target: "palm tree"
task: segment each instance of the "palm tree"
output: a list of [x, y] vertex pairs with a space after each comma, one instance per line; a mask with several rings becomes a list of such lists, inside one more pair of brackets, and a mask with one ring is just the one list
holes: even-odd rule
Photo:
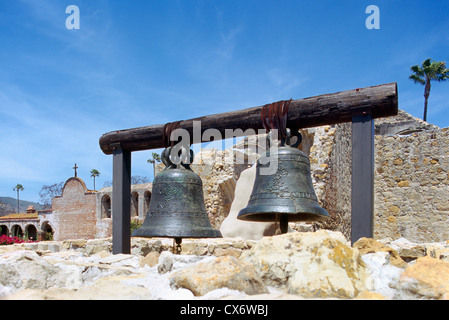
[[449, 69], [446, 68], [445, 62], [434, 61], [429, 58], [423, 62], [421, 66], [415, 65], [410, 68], [413, 73], [408, 77], [416, 83], [419, 83], [425, 86], [424, 95], [425, 99], [423, 120], [426, 121], [427, 117], [427, 113], [428, 99], [430, 94], [431, 86], [431, 81], [435, 80], [439, 82], [449, 79]]
[[24, 189], [24, 188], [21, 184], [17, 184], [13, 189], [13, 191], [17, 191], [17, 206], [18, 208], [17, 213], [21, 212], [20, 211], [19, 206], [19, 191], [23, 191]]
[[94, 169], [93, 169], [89, 172], [91, 173], [91, 177], [93, 177], [94, 185], [94, 191], [95, 189], [95, 178], [99, 176], [100, 176], [100, 172], [98, 170]]
[[154, 180], [155, 174], [155, 163], [157, 162], [161, 162], [161, 159], [159, 154], [153, 152], [152, 155], [152, 159], [148, 159], [147, 162], [152, 164], [153, 166], [153, 174], [154, 174], [153, 178]]

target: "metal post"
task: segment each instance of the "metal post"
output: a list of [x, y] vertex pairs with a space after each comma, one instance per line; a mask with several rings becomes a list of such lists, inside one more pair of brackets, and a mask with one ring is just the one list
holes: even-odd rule
[[352, 199], [351, 203], [352, 207], [351, 211], [351, 243], [355, 242], [362, 237], [373, 237], [374, 185], [374, 121], [371, 115], [364, 112], [360, 115], [353, 115], [352, 120]]
[[113, 145], [113, 188], [112, 211], [112, 232], [113, 254], [120, 254], [118, 253], [130, 254], [131, 243], [130, 236], [130, 218], [131, 172], [131, 152], [122, 149], [119, 143]]

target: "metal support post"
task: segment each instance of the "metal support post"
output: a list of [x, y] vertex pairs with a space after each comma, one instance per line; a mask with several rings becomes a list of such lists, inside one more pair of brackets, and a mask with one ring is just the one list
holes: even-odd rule
[[355, 242], [362, 237], [373, 237], [374, 185], [374, 121], [371, 114], [362, 111], [361, 115], [353, 115], [352, 120], [352, 198], [351, 203], [352, 207], [351, 211], [351, 243]]
[[131, 243], [130, 224], [130, 211], [131, 207], [130, 203], [131, 199], [131, 152], [121, 148], [120, 143], [117, 143], [112, 146], [113, 150], [113, 187], [112, 210], [112, 232], [113, 254], [120, 254], [118, 253], [130, 254]]

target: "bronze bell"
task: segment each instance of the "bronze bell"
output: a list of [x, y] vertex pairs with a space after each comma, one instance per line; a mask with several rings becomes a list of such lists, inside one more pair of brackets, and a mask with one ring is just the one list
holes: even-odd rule
[[[271, 221], [279, 221], [281, 224], [281, 232], [285, 234], [288, 221], [318, 221], [326, 219], [330, 214], [318, 204], [317, 198], [313, 187], [310, 168], [310, 162], [308, 156], [303, 152], [296, 148], [302, 140], [299, 131], [297, 134], [298, 140], [293, 146], [289, 145], [290, 135], [290, 130], [287, 128], [287, 136], [286, 143], [273, 150], [268, 150], [265, 155], [259, 158], [256, 165], [256, 176], [251, 196], [247, 206], [239, 212], [238, 217], [239, 220], [266, 222]], [[268, 168], [277, 159], [277, 170], [273, 170], [272, 174], [267, 174]], [[260, 171], [265, 169], [265, 173]]]
[[[172, 148], [170, 147], [164, 150], [161, 157], [163, 162], [167, 167], [157, 175], [153, 182], [152, 196], [149, 208], [142, 226], [133, 232], [132, 236], [139, 237], [167, 237], [172, 238], [176, 241], [179, 252], [182, 238], [211, 238], [222, 237], [221, 232], [212, 228], [211, 224], [205, 209], [202, 184], [201, 178], [191, 170], [190, 166], [181, 162], [175, 165], [170, 159], [170, 152]], [[190, 164], [193, 160], [193, 151], [190, 149]]]

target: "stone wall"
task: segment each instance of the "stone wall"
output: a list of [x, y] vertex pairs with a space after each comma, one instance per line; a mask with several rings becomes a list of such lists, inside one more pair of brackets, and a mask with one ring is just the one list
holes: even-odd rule
[[375, 215], [374, 236], [378, 238], [391, 237], [391, 238], [404, 237], [413, 241], [441, 241], [447, 239], [449, 235], [449, 128], [429, 130], [405, 136], [395, 135], [391, 136], [376, 136], [375, 143]]
[[218, 228], [221, 224], [224, 218], [228, 215], [230, 207], [234, 198], [235, 181], [236, 180], [233, 161], [229, 161], [226, 157], [232, 156], [229, 150], [220, 151], [215, 149], [204, 149], [195, 156], [194, 161], [191, 166], [192, 171], [199, 175], [203, 183], [203, 190], [205, 206], [211, 223], [214, 228]]
[[[320, 204], [329, 212], [331, 219], [324, 223], [318, 223], [316, 227], [341, 231], [349, 240], [351, 231], [351, 153], [352, 149], [351, 144], [351, 136], [352, 132], [350, 123], [345, 123], [337, 125], [325, 130], [321, 134], [319, 139], [323, 142], [315, 144], [311, 156], [311, 163], [317, 163], [318, 167], [312, 165], [312, 176], [315, 182], [315, 190], [319, 191]], [[326, 148], [322, 147], [324, 141]]]
[[[413, 117], [400, 109], [398, 115], [394, 117], [375, 119], [375, 169], [374, 238], [393, 238], [404, 237], [413, 241], [443, 241], [449, 237], [449, 145], [448, 128], [442, 129]], [[351, 173], [352, 131], [350, 122], [333, 126], [320, 127], [304, 130], [303, 135], [311, 141], [305, 149], [310, 148], [310, 155], [312, 178], [319, 202], [329, 213], [331, 217], [326, 223], [313, 223], [314, 230], [321, 228], [340, 231], [350, 240], [351, 220]]]

